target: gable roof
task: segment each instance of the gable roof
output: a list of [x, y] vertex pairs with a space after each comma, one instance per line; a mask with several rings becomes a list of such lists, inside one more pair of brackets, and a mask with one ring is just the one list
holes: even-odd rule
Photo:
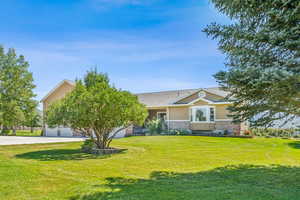
[[[148, 107], [158, 107], [182, 105], [188, 105], [201, 99], [211, 103], [217, 104], [220, 103], [227, 103], [229, 102], [221, 101], [217, 101], [206, 98], [206, 97], [193, 100], [193, 102], [188, 102], [181, 104], [176, 102], [195, 94], [200, 91], [205, 91], [212, 94], [225, 98], [229, 93], [217, 87], [211, 87], [213, 88], [209, 88], [187, 89], [181, 90], [163, 91], [159, 92], [141, 93], [135, 94], [138, 98], [140, 102], [144, 104]], [[68, 80], [63, 80], [44, 97], [41, 101], [41, 102], [45, 101], [48, 97], [64, 84], [66, 83], [72, 86], [75, 86], [75, 82]]]
[[[183, 99], [192, 95], [202, 90], [225, 98], [229, 93], [220, 89], [221, 88], [214, 87], [212, 88], [205, 88], [180, 90], [166, 91], [159, 92], [145, 93], [135, 94], [137, 95], [140, 102], [144, 104], [148, 107], [158, 107], [176, 105], [184, 105], [182, 104], [176, 104], [179, 100]], [[207, 101], [211, 101], [208, 98]]]
[[136, 94], [138, 97], [139, 101], [149, 107], [156, 107], [169, 105], [173, 104], [174, 101], [176, 101], [176, 99], [183, 98], [187, 96], [191, 95], [199, 90], [200, 89], [185, 89], [187, 90], [182, 90], [164, 91], [160, 92], [144, 93]]
[[229, 95], [229, 92], [223, 90], [218, 87], [214, 87], [210, 88], [205, 88], [201, 90], [203, 90], [216, 95], [220, 96], [225, 98], [225, 97]]
[[75, 82], [68, 80], [66, 80], [66, 79], [62, 81], [48, 93], [41, 101], [42, 102], [43, 102], [53, 93], [64, 84], [66, 83], [71, 85], [74, 86], [75, 86]]

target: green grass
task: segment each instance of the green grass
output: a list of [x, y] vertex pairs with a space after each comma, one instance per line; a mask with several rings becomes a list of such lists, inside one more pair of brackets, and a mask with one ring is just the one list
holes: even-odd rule
[[0, 146], [0, 199], [11, 200], [21, 200], [25, 199], [36, 200], [44, 199], [97, 200], [185, 200], [296, 200], [300, 198], [300, 141], [279, 139], [267, 139], [263, 138], [251, 139], [180, 136], [152, 136], [148, 137], [133, 137], [115, 140], [111, 146], [129, 149], [121, 154], [99, 157], [79, 152], [80, 143], [23, 145], [15, 146]]
[[[16, 132], [16, 136], [41, 136], [41, 130], [34, 130], [32, 134], [30, 130], [17, 130]], [[7, 135], [12, 135], [12, 131], [9, 131], [11, 132]]]

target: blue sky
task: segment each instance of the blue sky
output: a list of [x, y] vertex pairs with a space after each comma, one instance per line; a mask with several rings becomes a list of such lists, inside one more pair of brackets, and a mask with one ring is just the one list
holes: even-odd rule
[[216, 42], [207, 37], [201, 30], [208, 24], [212, 22], [228, 23], [229, 19], [218, 13], [207, 0], [2, 0], [1, 5], [0, 20], [0, 44], [7, 48], [11, 47], [15, 48], [18, 54], [23, 54], [30, 65], [37, 87], [35, 91], [39, 100], [60, 81], [64, 79], [72, 80], [82, 77], [87, 70], [96, 67], [101, 71], [107, 73], [116, 87], [136, 92], [143, 92], [216, 86], [217, 84], [211, 75], [224, 68], [225, 57], [218, 51]]

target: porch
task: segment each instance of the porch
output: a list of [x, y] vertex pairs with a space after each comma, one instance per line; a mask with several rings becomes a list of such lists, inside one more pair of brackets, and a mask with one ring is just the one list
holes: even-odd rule
[[[176, 107], [158, 108], [154, 108], [148, 109], [148, 113], [149, 113], [148, 117], [146, 121], [156, 119], [160, 119], [164, 124], [165, 130], [173, 130], [177, 129], [184, 130], [188, 130], [192, 132], [197, 134], [202, 133], [212, 133], [215, 131], [227, 131], [231, 133], [235, 132], [239, 132], [241, 126], [239, 125], [232, 124], [231, 120], [223, 120], [216, 118], [216, 113], [215, 109], [211, 109], [214, 107], [208, 107], [207, 105], [207, 110], [201, 111], [204, 115], [197, 115], [197, 112], [193, 112], [193, 109], [189, 107]], [[138, 132], [146, 128], [145, 126], [137, 128], [134, 132]], [[200, 116], [201, 118], [205, 117], [207, 121], [199, 121]]]

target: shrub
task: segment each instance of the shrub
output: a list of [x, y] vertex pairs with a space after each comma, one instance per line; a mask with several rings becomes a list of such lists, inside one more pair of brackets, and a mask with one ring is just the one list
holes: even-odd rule
[[81, 149], [83, 152], [90, 153], [96, 148], [96, 145], [93, 140], [89, 139], [85, 140], [81, 147]]
[[230, 134], [229, 130], [225, 129], [227, 130], [224, 130], [223, 136], [224, 134], [225, 136]]
[[243, 135], [248, 136], [252, 135], [251, 134], [251, 131], [249, 130], [245, 130], [244, 132], [243, 130]]
[[0, 133], [0, 135], [7, 136], [10, 132], [10, 130], [8, 129], [2, 129]]
[[267, 137], [281, 137], [288, 138], [294, 136], [295, 136], [296, 130], [294, 129], [289, 129], [271, 128], [251, 128], [250, 131], [254, 136]]
[[171, 129], [173, 130], [169, 130], [168, 133], [168, 134], [173, 135], [188, 135], [192, 133], [188, 130], [186, 129]]
[[152, 119], [154, 120], [149, 120], [146, 124], [146, 128], [147, 128], [149, 133], [151, 134], [149, 135], [160, 134], [162, 133], [162, 121], [158, 119]]

